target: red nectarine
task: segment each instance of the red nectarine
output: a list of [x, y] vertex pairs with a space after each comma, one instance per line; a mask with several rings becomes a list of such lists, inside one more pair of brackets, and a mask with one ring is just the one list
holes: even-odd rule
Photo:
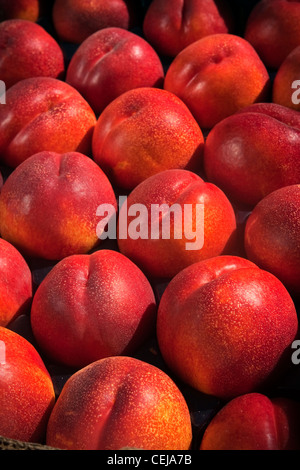
[[30, 309], [33, 291], [32, 284], [32, 277], [30, 269], [26, 261], [16, 248], [5, 240], [1, 238], [0, 241], [0, 325], [5, 327], [23, 313], [29, 313]]
[[300, 184], [293, 185], [284, 187], [273, 192], [264, 198], [258, 203], [249, 216], [245, 228], [245, 248], [247, 257], [263, 269], [269, 271], [280, 279], [293, 296], [300, 296]]
[[98, 116], [108, 104], [123, 93], [134, 88], [143, 87], [163, 87], [164, 71], [159, 57], [150, 44], [141, 37], [134, 33], [121, 28], [110, 27], [100, 30], [87, 38], [79, 47], [74, 54], [67, 69], [66, 81], [80, 92]]
[[47, 434], [47, 444], [54, 447], [69, 450], [118, 450], [129, 448], [133, 448], [141, 450], [189, 450], [192, 438], [192, 432], [190, 414], [185, 400], [181, 392], [168, 375], [158, 368], [147, 363], [130, 357], [116, 357], [104, 358], [89, 365], [72, 375], [66, 383], [53, 409], [48, 423]]
[[241, 37], [236, 35], [219, 33], [204, 37], [188, 46], [175, 57], [165, 75], [164, 88], [174, 93], [187, 105], [202, 129], [210, 129], [220, 121], [252, 103], [266, 100], [268, 96], [270, 87], [270, 79], [266, 68], [251, 44]]
[[6, 328], [0, 326], [1, 361], [0, 362], [0, 435], [13, 439], [29, 442], [44, 442], [47, 422], [55, 401], [55, 394], [53, 384], [50, 376], [39, 354], [32, 344], [18, 334]]
[[229, 3], [223, 0], [176, 0], [171, 2], [168, 0], [153, 0], [147, 9], [143, 23], [143, 31], [146, 38], [159, 53], [167, 56], [174, 57], [186, 47], [197, 40], [212, 34], [232, 32], [234, 21], [234, 16]]
[[202, 170], [202, 158], [204, 143], [204, 138], [201, 130], [189, 110], [181, 100], [171, 93], [161, 89], [144, 87], [131, 90], [124, 93], [107, 106], [98, 119], [93, 133], [92, 148], [93, 158], [107, 174], [110, 180], [119, 187], [130, 190], [150, 176], [171, 168], [183, 168], [196, 171]]
[[33, 22], [37, 22], [46, 10], [47, 0], [15, 0], [11, 1], [5, 0], [0, 0], [0, 21], [12, 19], [21, 19], [28, 20]]
[[270, 399], [265, 395], [258, 393], [251, 393], [234, 398], [222, 408], [211, 421], [206, 429], [200, 445], [200, 450], [288, 450], [300, 450], [299, 440], [300, 424], [300, 406], [297, 401], [286, 398], [274, 398]]
[[0, 23], [0, 47], [2, 51], [0, 65], [0, 77], [5, 83], [7, 89], [19, 81], [25, 79], [33, 77], [49, 77], [62, 79], [65, 67], [63, 52], [56, 40], [41, 26], [31, 21], [16, 19], [14, 20], [8, 20]]
[[159, 348], [166, 363], [179, 378], [201, 392], [224, 399], [255, 391], [277, 379], [287, 365], [289, 349], [298, 332], [298, 318], [293, 300], [284, 286], [274, 275], [259, 268], [243, 258], [221, 256], [195, 263], [180, 272], [169, 283], [163, 294], [159, 305], [157, 319], [157, 335]]
[[90, 36], [97, 31], [103, 29], [110, 27], [117, 27], [128, 30], [133, 27], [136, 22], [136, 4], [134, 10], [134, 4], [132, 0], [116, 0], [112, 1], [102, 0], [55, 0], [52, 13], [53, 23], [57, 34], [61, 41], [77, 44], [81, 43]]
[[22, 80], [11, 87], [6, 94], [6, 106], [0, 106], [0, 158], [3, 164], [13, 169], [33, 154], [44, 151], [51, 151], [60, 153], [77, 151], [89, 155], [91, 151], [91, 145], [92, 133], [97, 119], [91, 108], [78, 91], [63, 81], [49, 77], [35, 77]]
[[251, 209], [264, 197], [271, 192], [284, 186], [298, 183], [300, 179], [300, 116], [298, 112], [273, 103], [258, 103], [249, 106], [218, 123], [209, 133], [206, 140], [204, 150], [204, 168], [208, 180], [220, 187], [236, 206]]
[[110, 250], [99, 250], [90, 255], [74, 255], [65, 258], [55, 265], [39, 286], [33, 300], [31, 312], [31, 326], [37, 342], [39, 346], [49, 358], [63, 364], [74, 367], [82, 367], [96, 360], [109, 356], [123, 355], [135, 352], [138, 347], [155, 332], [156, 314], [156, 302], [150, 283], [141, 271], [127, 258], [118, 252]]
[[234, 209], [224, 193], [216, 186], [203, 180], [196, 174], [187, 170], [181, 170], [172, 169], [163, 171], [148, 178], [133, 189], [120, 209], [118, 223], [118, 245], [121, 252], [131, 259], [150, 277], [171, 278], [185, 267], [195, 262], [225, 253], [234, 247], [236, 239], [236, 221]]
[[259, 55], [266, 67], [277, 70], [291, 51], [300, 44], [300, 4], [299, 0], [260, 0], [253, 8], [247, 20], [244, 35], [245, 39], [251, 43]]
[[300, 111], [300, 45], [292, 50], [282, 63], [275, 75], [273, 83], [272, 96], [272, 101], [280, 105]]
[[100, 204], [109, 204], [117, 210], [116, 198], [112, 187], [106, 176], [100, 168], [92, 159], [78, 152], [71, 152], [63, 154], [52, 152], [41, 152], [28, 158], [13, 171], [5, 182], [0, 195], [0, 235], [19, 249], [23, 255], [51, 260], [59, 260], [69, 255], [86, 253], [96, 247], [99, 242], [97, 209]]

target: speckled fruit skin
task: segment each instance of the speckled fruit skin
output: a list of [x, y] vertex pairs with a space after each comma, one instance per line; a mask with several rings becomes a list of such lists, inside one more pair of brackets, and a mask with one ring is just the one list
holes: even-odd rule
[[107, 106], [98, 119], [93, 135], [92, 146], [92, 153], [95, 160], [117, 186], [130, 190], [150, 176], [171, 168], [184, 168], [198, 172], [202, 167], [202, 158], [204, 143], [203, 133], [185, 104], [173, 94], [157, 88], [137, 88], [124, 93]]
[[63, 52], [56, 40], [43, 28], [39, 25], [31, 21], [18, 19], [3, 21], [0, 25], [0, 48], [1, 52], [0, 77], [5, 83], [7, 89], [19, 81], [23, 79], [42, 76], [62, 79], [65, 69]]
[[188, 450], [192, 440], [191, 422], [188, 408], [181, 392], [168, 375], [161, 370], [150, 364], [131, 357], [120, 357], [116, 356], [103, 359], [95, 362], [76, 372], [66, 383], [58, 399], [49, 419], [47, 431], [47, 444], [58, 448], [70, 450], [117, 450], [127, 448], [133, 448], [145, 450]]
[[132, 354], [155, 332], [156, 316], [156, 303], [153, 291], [149, 282], [143, 273], [127, 258], [118, 252], [110, 250], [99, 250], [90, 255], [76, 255], [68, 257], [56, 264], [40, 285], [34, 297], [31, 312], [31, 323], [33, 332], [39, 345], [46, 354], [57, 362], [74, 367], [82, 367], [94, 361], [109, 356]]
[[[233, 246], [235, 242], [236, 232], [236, 220], [234, 211], [230, 202], [221, 190], [214, 185], [203, 181], [198, 175], [187, 170], [166, 170], [146, 179], [138, 185], [129, 195], [125, 204], [120, 209], [118, 224], [118, 245], [121, 252], [132, 260], [149, 276], [153, 278], [171, 278], [182, 269], [191, 264], [204, 259], [221, 254]], [[171, 224], [169, 238], [163, 238], [161, 229], [159, 239], [151, 238], [153, 227], [151, 223], [151, 205], [159, 205], [166, 204], [170, 207], [176, 204], [180, 205], [183, 213], [185, 203], [193, 206], [193, 220], [187, 226], [195, 232], [196, 228], [196, 204], [204, 204], [204, 227], [199, 218], [198, 233], [198, 242], [201, 236], [200, 232], [204, 232], [204, 239], [200, 249], [187, 249], [187, 243], [192, 242], [185, 236], [187, 232], [182, 225], [182, 217], [175, 225], [175, 234], [180, 233], [178, 229], [182, 229], [182, 236], [174, 238], [174, 217], [170, 216]], [[124, 237], [122, 226], [127, 218], [128, 235], [130, 235], [130, 225], [137, 218], [130, 213], [132, 204], [144, 204], [148, 211], [149, 233], [149, 239]], [[164, 218], [169, 214], [164, 212]], [[162, 227], [160, 214], [160, 229]]]
[[0, 435], [11, 439], [15, 439], [27, 442], [42, 442], [45, 437], [46, 427], [50, 413], [54, 405], [55, 399], [54, 387], [50, 376], [39, 354], [32, 344], [18, 334], [6, 328], [0, 326], [0, 341], [1, 351], [0, 374]]
[[290, 346], [297, 334], [298, 324], [296, 309], [291, 297], [281, 282], [274, 275], [260, 269], [244, 258], [220, 256], [200, 262], [188, 267], [171, 280], [163, 294], [159, 305], [157, 319], [157, 337], [160, 350], [167, 365], [180, 379], [201, 392], [227, 400], [236, 396], [254, 391], [278, 377], [286, 363], [291, 360], [288, 356]]
[[108, 2], [105, 0], [55, 0], [52, 14], [54, 26], [57, 34], [62, 41], [76, 44], [80, 44], [91, 35], [99, 30], [110, 27], [117, 27], [128, 30], [135, 24], [135, 13], [132, 0], [116, 0]]
[[212, 34], [223, 33], [228, 33], [232, 31], [234, 23], [232, 11], [227, 2], [216, 0], [176, 0], [170, 3], [168, 0], [154, 0], [150, 4], [145, 16], [143, 24], [143, 31], [146, 38], [159, 54], [174, 57], [186, 47], [197, 40]]
[[212, 420], [206, 429], [199, 450], [299, 450], [299, 426], [300, 410], [299, 403], [293, 400], [279, 397], [270, 399], [266, 395], [259, 393], [250, 393], [236, 398], [232, 400], [223, 407]]
[[51, 151], [60, 153], [76, 151], [89, 155], [91, 151], [91, 144], [92, 134], [96, 121], [96, 117], [92, 109], [84, 99], [74, 88], [60, 80], [49, 77], [35, 77], [22, 80], [11, 87], [6, 94], [6, 105], [0, 107], [0, 159], [3, 164], [11, 168], [15, 168], [30, 156], [42, 151]]
[[298, 112], [273, 103], [256, 103], [225, 119], [214, 127], [207, 136], [204, 151], [204, 167], [207, 178], [213, 183], [219, 186], [236, 205], [252, 209], [261, 199], [271, 192], [284, 186], [298, 183], [300, 179], [300, 163], [299, 156], [300, 134], [300, 116]]
[[244, 38], [235, 35], [219, 33], [208, 36], [194, 42], [179, 53], [173, 60], [165, 75], [164, 88], [181, 98], [189, 108], [202, 129], [210, 129], [220, 121], [237, 111], [255, 102], [264, 101], [268, 96], [270, 85], [269, 75], [266, 68], [253, 48]]
[[145, 87], [163, 87], [164, 71], [159, 57], [150, 44], [141, 37], [134, 33], [121, 28], [110, 27], [100, 30], [88, 37], [79, 47], [74, 54], [67, 69], [66, 81], [80, 92], [89, 103], [98, 116], [108, 104], [123, 93], [134, 88]]
[[5, 327], [12, 321], [22, 314], [30, 311], [32, 296], [32, 277], [30, 269], [27, 263], [23, 257], [14, 246], [9, 243], [4, 239], [0, 239], [0, 326]]
[[244, 240], [247, 257], [262, 268], [271, 272], [281, 280], [293, 296], [295, 295], [300, 296], [300, 184], [285, 187], [273, 192], [260, 201], [248, 217], [245, 228], [245, 236]]
[[[299, 112], [300, 108], [299, 98], [300, 96], [299, 88], [300, 66], [300, 42], [299, 46], [292, 50], [285, 59], [277, 71], [274, 78], [272, 92], [272, 101], [278, 104], [295, 110]], [[296, 82], [297, 87], [295, 88], [291, 86]]]
[[248, 19], [244, 34], [245, 39], [251, 43], [260, 56], [267, 68], [274, 69], [278, 69], [284, 60], [291, 51], [300, 44], [300, 4], [299, 0], [261, 0], [253, 9]]
[[0, 232], [2, 237], [14, 245], [23, 255], [51, 260], [58, 260], [69, 255], [86, 253], [98, 245], [97, 225], [100, 219], [96, 216], [97, 209], [100, 204], [110, 204], [117, 210], [115, 194], [107, 177], [95, 162], [86, 156], [77, 152], [71, 152], [63, 154], [52, 152], [41, 152], [30, 157], [16, 168], [4, 183], [0, 196]]
[[23, 19], [28, 20], [34, 22], [38, 21], [41, 15], [44, 10], [45, 4], [45, 0], [14, 0], [9, 2], [6, 0], [0, 0], [0, 21], [11, 19]]

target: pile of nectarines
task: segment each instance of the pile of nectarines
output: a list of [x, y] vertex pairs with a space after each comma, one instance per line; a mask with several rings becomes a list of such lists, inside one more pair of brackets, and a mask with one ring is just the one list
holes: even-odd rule
[[134, 450], [171, 451], [234, 450], [300, 450], [299, 327], [300, 285], [300, 0], [113, 0], [87, 0], [0, 0], [0, 437], [65, 450]]

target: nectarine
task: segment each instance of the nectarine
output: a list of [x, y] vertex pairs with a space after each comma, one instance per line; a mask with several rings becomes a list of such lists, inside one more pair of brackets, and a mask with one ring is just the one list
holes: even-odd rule
[[258, 203], [250, 214], [245, 227], [245, 248], [247, 257], [262, 268], [272, 273], [280, 279], [293, 296], [300, 296], [300, 184], [295, 185], [287, 186], [272, 192]]
[[133, 27], [136, 22], [134, 4], [132, 0], [116, 0], [112, 1], [102, 0], [55, 0], [52, 13], [53, 23], [57, 34], [61, 41], [77, 44], [81, 43], [90, 36], [97, 31], [103, 29], [110, 27], [117, 27], [128, 30]]
[[272, 101], [280, 105], [300, 111], [300, 45], [292, 50], [284, 60], [276, 72], [273, 83], [272, 94]]
[[55, 394], [52, 380], [46, 367], [38, 352], [32, 344], [20, 335], [6, 328], [0, 326], [0, 342], [1, 346], [0, 375], [0, 435], [13, 439], [29, 442], [44, 442], [47, 423], [49, 418], [50, 413], [55, 403]]
[[121, 28], [112, 27], [100, 30], [88, 37], [79, 47], [74, 54], [67, 69], [66, 82], [78, 90], [91, 106], [98, 116], [108, 104], [123, 93], [134, 88], [143, 87], [163, 87], [164, 71], [160, 58], [148, 42], [136, 34]]
[[0, 24], [0, 47], [2, 51], [0, 65], [0, 77], [5, 83], [7, 89], [19, 81], [25, 79], [33, 77], [49, 77], [63, 79], [65, 66], [63, 52], [61, 48], [54, 38], [40, 25], [28, 20], [15, 19], [5, 21]]
[[28, 158], [15, 169], [4, 183], [0, 196], [0, 232], [2, 237], [14, 245], [25, 256], [35, 257], [50, 260], [59, 260], [68, 255], [86, 253], [96, 247], [99, 242], [97, 209], [100, 204], [109, 204], [117, 210], [116, 198], [112, 187], [106, 176], [100, 168], [92, 159], [78, 152], [71, 152], [63, 154], [52, 152], [41, 152]]
[[63, 81], [49, 77], [35, 77], [21, 80], [6, 91], [6, 106], [0, 106], [0, 159], [1, 163], [13, 169], [33, 154], [44, 151], [51, 151], [61, 153], [74, 151], [89, 155], [91, 151], [91, 141], [96, 119], [94, 112], [78, 91]]
[[147, 9], [143, 23], [143, 31], [146, 38], [159, 54], [174, 57], [186, 47], [197, 40], [209, 35], [219, 33], [227, 33], [232, 32], [234, 21], [234, 16], [229, 3], [223, 0], [176, 0], [171, 2], [168, 0], [153, 0]]
[[188, 107], [202, 129], [210, 129], [220, 121], [252, 103], [266, 100], [270, 90], [270, 78], [265, 66], [250, 43], [238, 35], [218, 33], [210, 35], [196, 41], [185, 48], [174, 58], [165, 75], [164, 88], [178, 96]]
[[167, 365], [179, 378], [197, 390], [226, 400], [242, 394], [249, 393], [274, 382], [285, 369], [289, 360], [288, 351], [298, 332], [298, 320], [294, 302], [283, 284], [272, 274], [259, 268], [243, 258], [228, 256], [220, 256], [196, 263], [184, 269], [172, 279], [163, 294], [159, 305], [157, 319], [157, 336], [159, 348]]
[[53, 409], [48, 423], [47, 434], [47, 444], [54, 447], [69, 450], [118, 450], [129, 448], [133, 448], [141, 450], [189, 450], [192, 438], [192, 432], [190, 415], [186, 402], [177, 386], [166, 373], [154, 366], [131, 357], [124, 357], [114, 356], [97, 361], [74, 373], [66, 383]]
[[32, 277], [30, 269], [26, 261], [16, 248], [5, 240], [1, 238], [0, 241], [0, 326], [6, 327], [19, 316], [25, 313], [29, 313], [33, 294]]
[[200, 450], [273, 450], [300, 450], [299, 439], [300, 425], [300, 406], [297, 401], [286, 398], [270, 398], [260, 393], [250, 393], [238, 397], [232, 400], [221, 409], [211, 421], [206, 429], [200, 445]]
[[217, 185], [222, 189], [234, 204], [241, 208], [247, 208], [251, 210], [261, 199], [271, 192], [284, 186], [298, 183], [300, 179], [300, 157], [299, 149], [300, 143], [300, 116], [298, 112], [274, 103], [258, 103], [249, 106], [218, 123], [209, 133], [206, 140], [204, 150], [204, 169], [208, 180]]
[[250, 42], [257, 52], [267, 68], [277, 70], [291, 51], [300, 44], [300, 4], [299, 0], [260, 0], [253, 8], [248, 18], [244, 34], [245, 39]]
[[236, 219], [234, 210], [230, 202], [223, 192], [216, 186], [205, 181], [196, 174], [190, 171], [182, 169], [172, 169], [163, 171], [146, 179], [132, 190], [127, 199], [121, 206], [119, 213], [118, 226], [118, 244], [120, 251], [132, 260], [148, 275], [153, 278], [171, 278], [185, 267], [195, 262], [225, 253], [233, 249], [236, 239]]
[[117, 186], [130, 190], [150, 176], [171, 168], [185, 168], [196, 172], [202, 170], [202, 159], [204, 143], [204, 138], [202, 132], [194, 118], [186, 106], [181, 100], [171, 93], [161, 89], [144, 87], [131, 90], [122, 94], [109, 104], [99, 117], [94, 130], [92, 144], [92, 150], [93, 158], [107, 174], [110, 180]]
[[46, 10], [46, 0], [16, 0], [10, 1], [4, 0], [0, 0], [0, 21], [8, 20], [13, 19], [22, 19], [34, 22], [37, 22]]
[[90, 255], [74, 255], [65, 258], [55, 265], [39, 286], [34, 296], [31, 311], [31, 326], [37, 342], [39, 346], [49, 358], [67, 366], [76, 367], [82, 367], [96, 360], [109, 356], [132, 354], [155, 332], [156, 314], [156, 302], [150, 283], [142, 272], [127, 258], [116, 251], [108, 250], [99, 250]]

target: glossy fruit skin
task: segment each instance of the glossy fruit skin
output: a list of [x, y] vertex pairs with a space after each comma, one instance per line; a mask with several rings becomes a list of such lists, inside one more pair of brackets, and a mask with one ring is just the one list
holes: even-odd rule
[[254, 7], [248, 18], [244, 34], [245, 39], [251, 43], [260, 56], [267, 68], [275, 70], [279, 68], [282, 63], [291, 51], [300, 44], [300, 5], [299, 0], [289, 1], [291, 0], [261, 0]]
[[191, 422], [188, 408], [182, 394], [172, 380], [161, 370], [149, 364], [131, 357], [108, 357], [95, 362], [76, 372], [67, 382], [58, 399], [48, 422], [47, 437], [47, 445], [69, 450], [117, 450], [127, 448], [132, 448], [146, 450], [189, 450], [192, 437]]
[[85, 366], [94, 361], [109, 356], [132, 354], [155, 332], [156, 314], [156, 302], [150, 283], [141, 271], [128, 259], [120, 253], [110, 250], [99, 250], [90, 255], [74, 255], [63, 259], [55, 266], [41, 284], [35, 294], [31, 310], [31, 326], [37, 342], [47, 356], [62, 364], [77, 368]]
[[88, 157], [78, 152], [69, 152], [62, 154], [51, 152], [41, 152], [30, 157], [16, 168], [10, 175], [3, 186], [0, 196], [0, 232], [2, 237], [14, 245], [24, 256], [40, 258], [47, 260], [58, 260], [73, 254], [84, 254], [95, 248], [100, 242], [97, 226], [99, 222], [97, 215], [97, 210], [100, 204], [109, 204], [117, 211], [116, 198], [112, 187], [106, 176], [96, 163]]
[[171, 280], [163, 294], [159, 305], [157, 323], [157, 335], [160, 351], [167, 365], [176, 376], [201, 392], [227, 400], [242, 394], [253, 392], [277, 379], [289, 360], [289, 349], [298, 332], [298, 321], [294, 302], [282, 283], [270, 273], [262, 270], [244, 258], [220, 256], [196, 263], [183, 270]]
[[197, 40], [212, 34], [231, 32], [234, 26], [233, 13], [229, 4], [223, 1], [216, 0], [176, 0], [171, 3], [167, 0], [155, 0], [150, 3], [143, 22], [143, 31], [146, 38], [159, 54], [171, 57], [174, 57], [186, 47]]
[[299, 450], [299, 426], [300, 408], [298, 402], [287, 398], [270, 398], [260, 393], [250, 393], [238, 397], [232, 400], [223, 407], [212, 420], [206, 429], [200, 445], [200, 450]]
[[[234, 210], [230, 202], [223, 192], [216, 186], [206, 182], [196, 174], [187, 170], [176, 170], [166, 170], [148, 178], [137, 186], [129, 195], [126, 202], [120, 209], [118, 223], [118, 244], [120, 251], [138, 265], [150, 278], [171, 278], [186, 266], [201, 260], [224, 253], [233, 248], [236, 241], [236, 219]], [[135, 210], [136, 204], [141, 204], [147, 208], [147, 220], [142, 222], [142, 231], [148, 232], [148, 238], [144, 235], [137, 237], [131, 235], [131, 224], [136, 221], [131, 212]], [[164, 216], [152, 214], [153, 206], [164, 208], [163, 204], [168, 205], [168, 211], [164, 211]], [[170, 229], [168, 234], [164, 233], [163, 224], [167, 223], [170, 215]], [[184, 216], [186, 204], [190, 206], [192, 215]], [[156, 224], [160, 224], [160, 231], [157, 238], [153, 231]], [[203, 217], [196, 215], [197, 206], [203, 209]], [[173, 215], [178, 207], [181, 213], [180, 217]], [[193, 233], [189, 239], [188, 233], [189, 229]], [[193, 242], [193, 246], [188, 244]]]
[[105, 0], [55, 0], [53, 7], [52, 16], [55, 29], [61, 41], [69, 43], [80, 44], [91, 35], [97, 31], [103, 29], [110, 27], [118, 27], [127, 30], [133, 27], [136, 22], [136, 8], [131, 0], [117, 0], [108, 2]]
[[247, 257], [262, 268], [272, 273], [279, 278], [290, 292], [292, 296], [300, 297], [300, 185], [296, 184], [279, 189], [273, 192], [260, 201], [253, 210], [249, 216], [246, 223], [244, 240]]
[[6, 328], [0, 326], [1, 361], [0, 366], [0, 435], [10, 439], [14, 439], [26, 442], [43, 442], [50, 413], [55, 403], [55, 394], [52, 380], [41, 357], [33, 345], [20, 335]]
[[276, 72], [273, 83], [272, 92], [272, 102], [295, 110], [300, 112], [299, 95], [299, 85], [300, 63], [300, 45], [292, 50], [284, 60]]
[[204, 163], [205, 173], [208, 180], [217, 185], [222, 189], [234, 204], [242, 208], [251, 209], [265, 196], [275, 190], [298, 182], [300, 178], [299, 146], [300, 142], [300, 116], [296, 111], [274, 103], [256, 103], [225, 119], [214, 127], [207, 137], [204, 149]]
[[196, 172], [201, 170], [204, 141], [203, 133], [185, 104], [173, 94], [157, 88], [146, 87], [134, 89], [124, 93], [109, 104], [99, 117], [93, 135], [92, 148], [93, 158], [106, 173], [111, 181], [118, 187], [131, 190], [147, 178], [164, 170], [175, 168], [182, 168], [192, 170]]
[[19, 316], [25, 313], [29, 313], [33, 294], [32, 277], [30, 269], [26, 261], [16, 248], [5, 240], [1, 238], [0, 241], [0, 326], [5, 327], [9, 325], [14, 320]]
[[[210, 35], [194, 42], [179, 53], [173, 60], [165, 75], [164, 88], [178, 96], [188, 107], [202, 129], [210, 129], [223, 119], [233, 114], [237, 111], [256, 102], [266, 101], [270, 90], [270, 79], [266, 68], [251, 44], [241, 37], [235, 35], [222, 33]], [[234, 96], [231, 89], [235, 90]]]
[[43, 28], [38, 24], [27, 20], [16, 19], [4, 21], [0, 25], [0, 48], [2, 51], [1, 55], [0, 74], [1, 78], [5, 83], [7, 89], [16, 83], [24, 79], [35, 77], [49, 77], [63, 79], [65, 67], [63, 51], [53, 37]]
[[11, 87], [6, 94], [6, 105], [0, 107], [0, 159], [2, 163], [10, 168], [15, 168], [25, 160], [36, 153], [44, 151], [50, 151], [61, 153], [74, 151], [89, 155], [91, 151], [91, 144], [92, 134], [96, 121], [96, 117], [90, 106], [76, 90], [63, 81], [49, 77], [35, 77], [22, 80]]
[[73, 56], [67, 69], [66, 82], [78, 90], [91, 106], [98, 117], [108, 104], [123, 93], [134, 88], [145, 87], [163, 87], [164, 71], [160, 58], [148, 42], [133, 32], [120, 28], [111, 27], [98, 31], [87, 38], [79, 47]]

